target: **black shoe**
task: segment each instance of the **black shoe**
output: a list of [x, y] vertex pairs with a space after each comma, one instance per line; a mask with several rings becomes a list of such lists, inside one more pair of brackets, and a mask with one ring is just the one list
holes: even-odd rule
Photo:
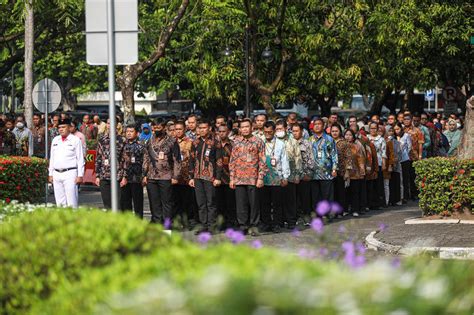
[[288, 229], [293, 231], [296, 227], [296, 225], [294, 224], [288, 224], [287, 229], [288, 227]]

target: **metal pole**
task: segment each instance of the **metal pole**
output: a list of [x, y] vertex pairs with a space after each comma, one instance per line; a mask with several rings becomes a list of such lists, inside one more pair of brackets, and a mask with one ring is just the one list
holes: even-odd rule
[[250, 26], [246, 25], [245, 32], [245, 64], [246, 72], [245, 70], [246, 78], [246, 99], [245, 116], [249, 119], [251, 114], [250, 101], [249, 80], [249, 27]]
[[12, 87], [11, 104], [10, 113], [13, 113], [15, 109], [15, 92], [14, 75], [14, 69], [15, 65], [13, 65], [11, 71], [11, 81]]
[[115, 46], [114, 13], [114, 0], [107, 0], [107, 35], [108, 57], [108, 78], [109, 100], [109, 110], [110, 128], [109, 132], [110, 138], [110, 143], [111, 187], [111, 200], [112, 212], [118, 212], [118, 193], [117, 170], [116, 134], [115, 100]]
[[437, 114], [438, 110], [438, 82], [436, 82], [435, 93], [435, 111]]
[[[45, 116], [45, 159], [48, 159], [48, 121], [49, 101], [49, 79], [46, 79], [46, 97]], [[48, 199], [48, 192], [49, 188], [48, 186], [48, 182], [46, 183], [45, 196], [45, 203], [47, 207]]]

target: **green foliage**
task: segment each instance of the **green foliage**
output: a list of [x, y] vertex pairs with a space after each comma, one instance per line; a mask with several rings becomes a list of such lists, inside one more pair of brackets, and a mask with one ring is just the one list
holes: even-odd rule
[[345, 312], [356, 312], [360, 314], [387, 314], [401, 312], [409, 314], [470, 314], [474, 309], [474, 290], [471, 284], [474, 279], [473, 262], [456, 262], [430, 261], [420, 258], [398, 268], [393, 266], [387, 261], [379, 261], [357, 270], [348, 269], [334, 263], [303, 259], [274, 251], [227, 244], [205, 248], [189, 245], [164, 248], [150, 256], [141, 258], [132, 257], [101, 270], [91, 270], [77, 283], [65, 282], [50, 300], [37, 304], [31, 314], [228, 314], [233, 315], [266, 312], [274, 314], [339, 314]]
[[45, 185], [47, 181], [47, 161], [43, 159], [37, 158], [22, 157], [0, 156], [0, 201], [4, 201], [8, 203], [12, 200], [17, 200], [21, 202], [31, 202], [38, 201], [40, 197], [44, 197]]
[[112, 263], [130, 255], [144, 255], [170, 243], [169, 237], [163, 234], [159, 227], [147, 224], [138, 220], [132, 215], [117, 215], [96, 210], [92, 211], [80, 210], [74, 211], [66, 209], [59, 211], [39, 210], [27, 215], [22, 215], [6, 223], [1, 223], [0, 236], [0, 314], [20, 314], [28, 310], [31, 305], [42, 299], [47, 299], [56, 289], [63, 280], [77, 281], [88, 268], [98, 268]]
[[460, 211], [464, 209], [473, 210], [474, 198], [474, 160], [460, 160], [444, 158], [431, 158], [415, 162], [414, 165], [417, 176], [417, 184], [420, 191], [419, 195], [420, 199], [419, 205], [425, 215], [437, 214], [448, 215], [454, 211]]

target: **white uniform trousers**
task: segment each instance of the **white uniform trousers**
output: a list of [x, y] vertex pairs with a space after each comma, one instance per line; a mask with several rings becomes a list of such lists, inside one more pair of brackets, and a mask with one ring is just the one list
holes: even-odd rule
[[77, 173], [77, 169], [73, 169], [62, 173], [54, 171], [53, 175], [53, 179], [54, 193], [57, 206], [67, 206], [75, 208], [79, 207], [78, 206], [78, 186], [76, 183]]

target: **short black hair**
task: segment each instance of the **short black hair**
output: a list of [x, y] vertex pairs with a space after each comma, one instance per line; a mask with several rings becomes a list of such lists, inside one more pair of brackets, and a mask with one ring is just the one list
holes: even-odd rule
[[181, 120], [177, 120], [179, 121], [176, 121], [174, 125], [176, 126], [177, 125], [182, 125], [185, 129], [186, 125], [185, 122]]
[[198, 125], [204, 124], [208, 124], [206, 125], [210, 126], [210, 122], [209, 120], [205, 118], [202, 118], [198, 121]]
[[266, 121], [264, 125], [264, 128], [268, 128], [271, 127], [274, 131], [276, 126], [275, 123], [272, 121]]
[[342, 128], [340, 124], [336, 123], [332, 125], [331, 128], [335, 127], [339, 129], [339, 130], [342, 135]]
[[286, 120], [282, 119], [278, 119], [275, 124], [275, 126], [279, 126], [280, 125], [284, 126], [285, 130], [287, 128], [287, 124]]
[[302, 124], [300, 123], [295, 123], [297, 124], [293, 124], [292, 129], [295, 127], [299, 128], [301, 130], [305, 129], [304, 128]]
[[249, 126], [252, 126], [252, 122], [249, 118], [245, 118], [240, 121], [239, 122], [239, 128], [241, 127], [242, 123], [247, 122], [251, 125]]
[[164, 119], [160, 117], [161, 118], [157, 118], [153, 121], [154, 125], [159, 125], [163, 127], [166, 127], [167, 122], [164, 120], [166, 119]]
[[130, 124], [126, 126], [126, 129], [133, 129], [137, 132], [140, 132], [140, 128], [139, 125], [135, 124]]

